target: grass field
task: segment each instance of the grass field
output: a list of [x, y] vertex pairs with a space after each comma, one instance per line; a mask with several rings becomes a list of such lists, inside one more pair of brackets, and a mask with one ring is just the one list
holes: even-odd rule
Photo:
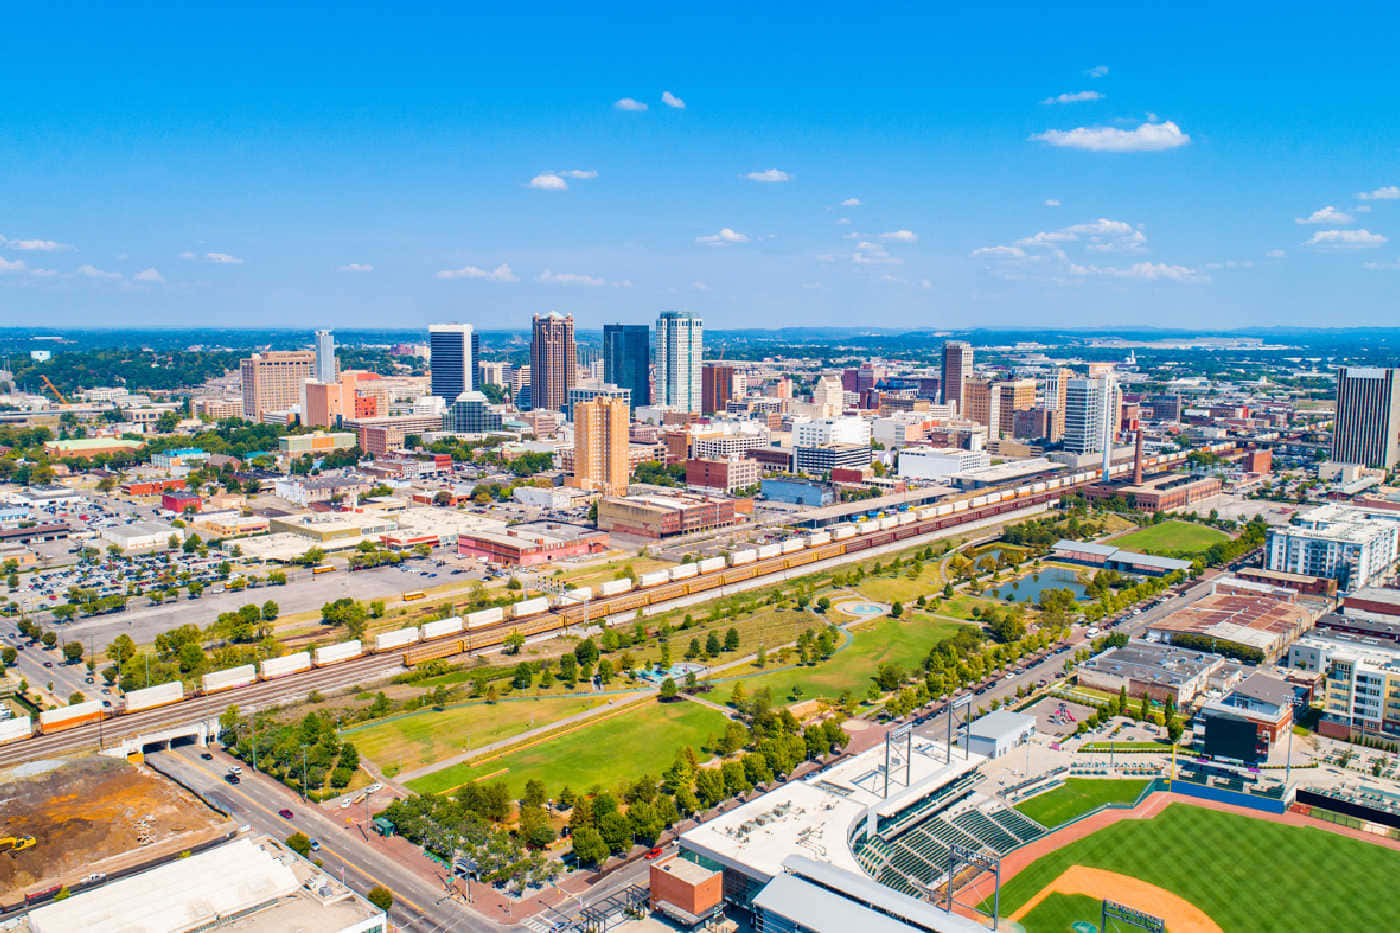
[[596, 784], [610, 789], [621, 779], [635, 780], [645, 772], [657, 776], [673, 761], [677, 752], [689, 745], [698, 751], [723, 731], [727, 717], [713, 709], [691, 702], [656, 703], [647, 701], [627, 711], [512, 752], [480, 762], [455, 765], [408, 782], [409, 788], [419, 793], [440, 792], [474, 780], [504, 778], [515, 796], [522, 792], [526, 781], [533, 778], [543, 781], [551, 797], [567, 785], [580, 792]]
[[475, 702], [447, 708], [443, 710], [424, 709], [377, 722], [344, 730], [340, 735], [353, 743], [361, 754], [382, 767], [396, 766], [400, 770], [413, 769], [464, 751], [464, 746], [481, 747], [602, 704], [617, 697], [587, 697], [512, 701], [494, 704]]
[[1203, 552], [1214, 545], [1229, 540], [1228, 535], [1214, 528], [1189, 522], [1171, 520], [1143, 528], [1112, 540], [1111, 545], [1124, 549], [1154, 554], [1194, 554]]
[[1073, 929], [1072, 924], [1078, 920], [1087, 920], [1097, 925], [1101, 910], [1101, 901], [1088, 896], [1051, 893], [1019, 922], [1028, 933], [1067, 933]]
[[863, 697], [878, 666], [883, 663], [893, 663], [908, 671], [920, 665], [931, 647], [949, 637], [958, 629], [958, 623], [929, 620], [925, 618], [901, 622], [887, 618], [854, 628], [851, 642], [826, 661], [813, 666], [761, 673], [750, 664], [719, 682], [720, 689], [726, 697], [734, 679], [742, 679], [749, 695], [764, 687], [771, 689], [775, 700], [781, 703], [793, 696], [794, 687], [801, 685], [801, 699], [820, 697], [835, 699], [848, 689], [858, 698]]
[[[1071, 865], [1079, 864], [1129, 875], [1171, 891], [1207, 913], [1227, 933], [1252, 931], [1392, 928], [1393, 908], [1387, 885], [1379, 879], [1400, 877], [1400, 852], [1310, 827], [1290, 826], [1175, 802], [1152, 820], [1124, 820], [1040, 858], [1002, 886], [1002, 915], [1009, 916]], [[1050, 898], [1023, 921], [1028, 931], [1065, 931], [1073, 920], [1098, 921], [1097, 905], [1089, 898]]]
[[1015, 809], [1045, 826], [1052, 829], [1082, 814], [1108, 803], [1132, 803], [1148, 783], [1144, 780], [1088, 779], [1068, 778], [1062, 786], [1017, 804]]

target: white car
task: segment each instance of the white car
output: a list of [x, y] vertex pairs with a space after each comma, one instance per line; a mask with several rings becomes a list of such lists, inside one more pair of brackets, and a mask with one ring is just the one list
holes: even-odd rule
[[375, 782], [367, 787], [366, 792], [369, 794], [373, 794], [378, 792], [383, 789], [383, 784]]

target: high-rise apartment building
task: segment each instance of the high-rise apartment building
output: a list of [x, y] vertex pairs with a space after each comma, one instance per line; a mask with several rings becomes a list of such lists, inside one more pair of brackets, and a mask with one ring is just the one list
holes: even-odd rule
[[605, 496], [625, 496], [630, 475], [629, 464], [629, 429], [630, 415], [627, 400], [623, 398], [601, 396], [574, 404], [574, 471], [571, 484], [581, 489], [598, 491]]
[[1107, 451], [1111, 451], [1113, 434], [1116, 427], [1115, 417], [1117, 389], [1112, 375], [1103, 375], [1094, 378], [1076, 377], [1065, 380], [1065, 428], [1063, 439], [1066, 450], [1079, 454]]
[[702, 374], [701, 412], [706, 415], [725, 411], [727, 402], [734, 397], [733, 389], [735, 372], [733, 366], [720, 363], [711, 363], [703, 365]]
[[1065, 411], [1066, 407], [1066, 393], [1068, 381], [1073, 377], [1073, 371], [1063, 368], [1058, 368], [1044, 381], [1043, 403], [1047, 412], [1046, 425], [1046, 440], [1052, 443], [1062, 440], [1066, 429]]
[[656, 342], [656, 403], [687, 412], [699, 412], [701, 408], [701, 362], [703, 351], [703, 319], [690, 312], [666, 311], [661, 313], [657, 322], [655, 338]]
[[289, 409], [301, 403], [303, 383], [312, 376], [316, 355], [313, 351], [271, 351], [264, 353], [255, 353], [241, 362], [243, 416], [247, 420], [258, 421], [264, 413]]
[[568, 390], [574, 386], [577, 354], [574, 335], [574, 320], [571, 315], [564, 316], [552, 311], [549, 315], [534, 315], [533, 320], [530, 365], [531, 407], [538, 409], [562, 410], [568, 401]]
[[451, 323], [429, 324], [430, 376], [430, 394], [443, 399], [444, 405], [450, 405], [464, 392], [475, 388], [479, 380], [476, 370], [474, 350], [476, 343], [474, 331], [471, 325]]
[[316, 330], [315, 335], [315, 363], [313, 371], [313, 377], [317, 382], [326, 383], [335, 382], [337, 377], [336, 345], [332, 332], [328, 330]]
[[1332, 454], [1333, 461], [1389, 470], [1394, 468], [1400, 458], [1400, 370], [1368, 367], [1344, 367], [1338, 368], [1336, 409]]
[[946, 341], [943, 346], [941, 379], [942, 399], [945, 403], [956, 403], [960, 414], [964, 412], [962, 399], [964, 382], [972, 377], [973, 365], [973, 350], [967, 341]]
[[630, 391], [630, 399], [633, 407], [651, 404], [650, 377], [650, 330], [647, 325], [605, 324], [603, 330], [603, 343], [604, 381]]

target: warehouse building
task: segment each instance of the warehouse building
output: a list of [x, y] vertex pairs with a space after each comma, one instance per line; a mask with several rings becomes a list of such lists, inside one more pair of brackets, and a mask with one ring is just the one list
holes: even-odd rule
[[1222, 658], [1211, 654], [1168, 645], [1134, 641], [1084, 661], [1076, 671], [1078, 684], [1114, 694], [1125, 688], [1130, 697], [1148, 696], [1155, 701], [1163, 702], [1169, 697], [1181, 708], [1208, 687], [1210, 677], [1224, 662]]
[[1291, 643], [1311, 628], [1318, 614], [1293, 600], [1262, 593], [1248, 594], [1237, 589], [1232, 592], [1219, 592], [1205, 597], [1150, 624], [1147, 629], [1148, 637], [1166, 643], [1233, 656], [1252, 661], [1272, 662], [1280, 657]]
[[734, 502], [689, 495], [645, 494], [599, 500], [597, 524], [600, 530], [656, 539], [730, 525], [735, 521]]

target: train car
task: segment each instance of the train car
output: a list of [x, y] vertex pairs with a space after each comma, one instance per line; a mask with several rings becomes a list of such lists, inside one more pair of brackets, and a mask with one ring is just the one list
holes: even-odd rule
[[566, 604], [577, 604], [589, 601], [593, 598], [593, 590], [589, 587], [580, 587], [565, 591], [561, 599], [561, 605]]
[[971, 505], [968, 499], [960, 499], [952, 504], [954, 513], [959, 513], [967, 511]]
[[504, 618], [504, 611], [500, 606], [467, 614], [465, 618], [466, 629], [475, 629], [502, 622]]
[[537, 597], [515, 603], [511, 608], [511, 618], [518, 619], [548, 611], [550, 603], [546, 597]]
[[[532, 619], [510, 629], [511, 632], [517, 632], [528, 637], [557, 629], [561, 627], [562, 621], [559, 617], [553, 614], [546, 614]], [[505, 634], [501, 634], [502, 640]]]
[[831, 541], [831, 536], [829, 532], [821, 531], [807, 535], [805, 541], [807, 547], [818, 547], [826, 544]]
[[699, 568], [696, 563], [683, 563], [669, 569], [670, 580], [675, 581], [692, 578], [699, 574]]
[[403, 657], [403, 662], [406, 667], [412, 667], [426, 661], [444, 658], [459, 654], [466, 650], [466, 644], [465, 639], [455, 639], [436, 642], [432, 644], [416, 646], [405, 651]]
[[717, 575], [708, 575], [695, 578], [685, 584], [686, 595], [688, 595], [705, 591], [716, 588], [722, 585], [722, 579]]
[[790, 538], [781, 543], [781, 549], [780, 553], [785, 554], [791, 554], [801, 550], [805, 547], [804, 542], [801, 538]]
[[913, 511], [906, 511], [900, 513], [898, 517], [898, 525], [905, 526], [915, 524], [919, 520], [919, 516]]
[[104, 719], [104, 711], [101, 701], [94, 700], [50, 710], [41, 711], [39, 715], [39, 733], [50, 734]]
[[184, 699], [183, 685], [179, 680], [141, 689], [127, 692], [123, 699], [123, 710], [128, 713], [151, 709], [175, 703]]
[[784, 568], [786, 569], [807, 564], [814, 562], [818, 559], [815, 551], [811, 550], [804, 550], [787, 556], [784, 559]]
[[845, 551], [845, 545], [841, 543], [831, 543], [816, 549], [817, 560], [825, 560], [842, 555]]
[[640, 591], [636, 591], [613, 599], [600, 611], [600, 615], [605, 614], [609, 615], [626, 612], [647, 606], [651, 602], [648, 594]]
[[669, 573], [666, 569], [643, 574], [638, 578], [638, 587], [646, 587], [657, 586], [667, 582], [671, 579]]
[[33, 732], [33, 724], [31, 716], [25, 715], [0, 721], [0, 744], [30, 737]]
[[833, 540], [840, 541], [849, 539], [855, 536], [856, 532], [856, 528], [851, 524], [843, 523], [831, 527], [831, 532]]
[[702, 559], [697, 565], [699, 573], [706, 574], [721, 570], [726, 567], [726, 561], [723, 555]]
[[401, 597], [402, 601], [406, 602], [418, 600], [426, 598], [426, 593], [421, 590], [416, 591], [411, 591], [403, 593]]
[[605, 597], [619, 595], [630, 591], [633, 587], [633, 581], [624, 578], [603, 582], [599, 587], [600, 595]]
[[265, 659], [260, 663], [260, 677], [265, 680], [309, 670], [312, 666], [311, 656], [309, 651], [303, 651], [276, 658]]
[[754, 563], [758, 557], [757, 549], [751, 548], [734, 551], [730, 554], [728, 563], [732, 567]]
[[358, 657], [364, 653], [362, 643], [358, 638], [334, 644], [315, 648], [313, 655], [313, 662], [316, 667], [320, 667], [330, 664], [338, 663]]
[[380, 633], [375, 636], [374, 648], [376, 652], [399, 648], [416, 643], [420, 637], [419, 627], [413, 626], [389, 632]]
[[990, 496], [987, 494], [974, 497], [971, 501], [971, 507], [978, 508], [989, 504]]
[[649, 605], [666, 601], [686, 595], [686, 585], [682, 583], [675, 583], [649, 590], [645, 594]]
[[756, 555], [758, 560], [766, 560], [780, 555], [782, 551], [782, 544], [774, 543], [759, 546], [756, 550]]
[[427, 640], [462, 632], [464, 628], [463, 620], [459, 617], [454, 616], [444, 619], [434, 620], [426, 622], [421, 627], [423, 640]]
[[256, 667], [252, 664], [247, 664], [224, 670], [211, 672], [201, 676], [201, 692], [207, 694], [249, 685], [257, 681]]
[[882, 516], [876, 520], [876, 525], [879, 530], [883, 531], [891, 529], [895, 527], [899, 524], [899, 516], [890, 515], [888, 516]]
[[721, 580], [723, 584], [730, 584], [750, 579], [756, 575], [757, 569], [754, 565], [749, 564], [739, 567], [732, 567], [724, 572], [721, 576]]

